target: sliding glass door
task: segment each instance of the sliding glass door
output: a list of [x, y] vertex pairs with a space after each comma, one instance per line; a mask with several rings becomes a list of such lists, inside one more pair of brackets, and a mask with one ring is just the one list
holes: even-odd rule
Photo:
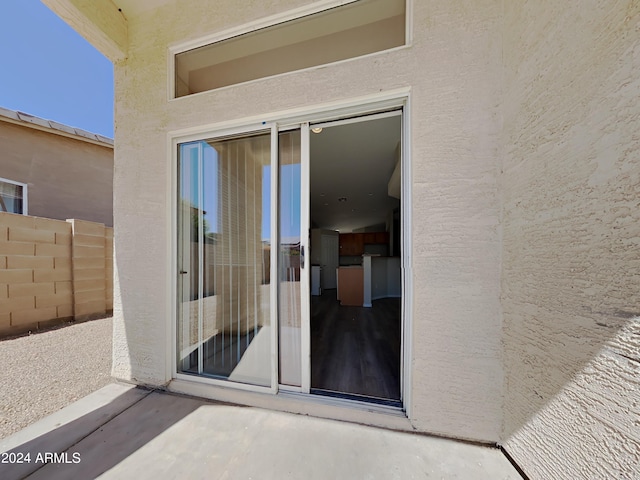
[[308, 176], [308, 168], [303, 165], [304, 152], [308, 144], [308, 128], [293, 128], [279, 133], [275, 127], [270, 130], [230, 137], [192, 141], [178, 144], [177, 267], [178, 280], [177, 289], [177, 372], [254, 386], [275, 388], [277, 384], [300, 391], [309, 391], [309, 358], [308, 319], [309, 271], [305, 256], [308, 249], [308, 194], [303, 179]]
[[178, 146], [178, 189], [177, 224], [178, 298], [177, 351], [178, 373], [201, 375], [246, 384], [269, 387], [273, 384], [272, 361], [273, 348], [272, 335], [270, 276], [271, 253], [271, 132], [265, 131], [234, 138], [203, 140], [183, 143]]
[[[395, 219], [402, 203], [400, 182], [402, 127], [402, 111], [389, 110], [315, 124], [312, 142], [309, 123], [261, 126], [252, 131], [230, 136], [199, 138], [177, 143], [176, 265], [177, 283], [176, 363], [178, 376], [195, 376], [243, 389], [311, 393], [311, 352], [310, 223], [320, 232], [330, 230], [333, 242], [314, 242], [314, 261], [333, 255], [334, 263], [326, 262], [327, 278], [324, 295], [315, 294], [313, 316], [314, 394], [334, 394], [398, 406], [402, 400], [403, 356], [402, 277], [401, 237]], [[361, 250], [339, 257], [344, 269], [336, 269], [339, 250], [337, 230], [361, 230]], [[341, 294], [359, 286], [362, 298], [350, 304]], [[352, 272], [346, 284], [337, 284], [336, 275]], [[313, 149], [313, 190], [310, 181], [310, 158]]]
[[308, 200], [308, 161], [308, 125], [281, 132], [278, 136], [278, 183], [279, 187], [278, 206], [278, 322], [279, 380], [280, 388], [289, 389], [305, 392], [309, 392], [309, 324], [308, 320], [309, 282], [309, 269], [308, 255], [309, 251]]

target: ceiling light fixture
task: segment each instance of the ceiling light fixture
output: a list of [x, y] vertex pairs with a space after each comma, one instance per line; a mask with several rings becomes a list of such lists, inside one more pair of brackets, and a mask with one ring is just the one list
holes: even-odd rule
[[313, 127], [315, 128], [311, 128], [311, 131], [316, 134], [318, 134], [322, 132], [323, 128], [319, 127]]

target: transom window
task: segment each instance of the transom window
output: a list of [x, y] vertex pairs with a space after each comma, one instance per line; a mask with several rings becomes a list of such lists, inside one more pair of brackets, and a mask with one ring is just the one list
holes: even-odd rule
[[177, 54], [175, 58], [175, 96], [179, 97], [266, 77], [357, 57], [405, 45], [406, 37], [405, 0], [358, 0], [350, 3], [281, 23], [262, 28]]

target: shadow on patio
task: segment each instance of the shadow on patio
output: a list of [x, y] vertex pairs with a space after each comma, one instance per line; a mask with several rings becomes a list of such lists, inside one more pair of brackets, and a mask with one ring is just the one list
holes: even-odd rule
[[[330, 420], [216, 403], [117, 384], [112, 384], [13, 436], [0, 442], [0, 450], [12, 453], [31, 454], [31, 463], [0, 466], [0, 477], [7, 480], [23, 478], [36, 479], [53, 479], [124, 478], [297, 478], [314, 479], [337, 478], [429, 478], [520, 479], [519, 474], [499, 450], [476, 445], [409, 433], [403, 433]], [[65, 463], [36, 463], [37, 456], [47, 452], [67, 452], [57, 459]]]

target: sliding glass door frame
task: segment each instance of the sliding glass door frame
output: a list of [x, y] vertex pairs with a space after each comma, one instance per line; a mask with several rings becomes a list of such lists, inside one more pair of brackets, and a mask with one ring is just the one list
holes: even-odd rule
[[309, 121], [301, 124], [301, 227], [305, 255], [304, 275], [301, 272], [301, 330], [302, 342], [301, 351], [302, 393], [310, 394], [311, 382], [311, 344], [310, 321], [311, 317], [310, 306], [310, 274], [311, 270], [310, 251], [310, 132]]
[[[278, 214], [273, 205], [277, 205], [278, 183], [276, 172], [278, 167], [277, 136], [278, 131], [275, 123], [259, 123], [236, 128], [220, 129], [178, 136], [170, 139], [172, 158], [171, 200], [172, 204], [171, 212], [172, 228], [171, 276], [174, 280], [172, 289], [173, 333], [171, 341], [172, 378], [264, 393], [276, 393], [278, 389], [278, 353], [277, 349], [278, 341], [277, 322], [277, 283], [273, 280], [277, 278], [277, 241]], [[181, 373], [178, 369], [179, 358], [177, 332], [181, 326], [178, 321], [180, 317], [179, 309], [184, 308], [178, 300], [181, 278], [184, 273], [179, 271], [179, 261], [178, 208], [179, 203], [178, 192], [178, 184], [179, 150], [181, 145], [191, 142], [221, 140], [232, 137], [247, 137], [261, 133], [270, 135], [270, 157], [269, 161], [270, 173], [269, 183], [270, 187], [270, 228], [269, 241], [271, 246], [269, 256], [270, 261], [269, 274], [271, 280], [269, 284], [270, 354], [270, 386], [263, 386], [216, 378], [202, 375], [202, 308], [201, 304], [202, 292], [202, 281], [198, 283], [198, 374]], [[202, 272], [202, 256], [199, 257], [199, 271]], [[202, 230], [202, 222], [199, 222], [199, 230]], [[201, 243], [197, 249], [203, 249]], [[199, 167], [199, 175], [203, 173]]]
[[[411, 376], [411, 329], [410, 313], [412, 309], [411, 248], [411, 185], [410, 164], [407, 148], [410, 144], [409, 111], [409, 89], [399, 89], [395, 91], [313, 107], [276, 113], [270, 116], [271, 120], [267, 122], [258, 117], [202, 126], [169, 132], [167, 140], [171, 173], [168, 183], [170, 190], [170, 234], [168, 252], [170, 260], [170, 283], [167, 288], [170, 315], [167, 319], [168, 336], [167, 341], [167, 369], [172, 379], [224, 387], [227, 391], [240, 390], [274, 394], [287, 391], [313, 397], [315, 402], [333, 404], [336, 400], [326, 400], [321, 397], [306, 395], [310, 393], [311, 375], [309, 226], [310, 159], [309, 154], [310, 121], [314, 124], [381, 112], [393, 108], [402, 108], [402, 206], [401, 210], [402, 284], [401, 398], [406, 414], [410, 416]], [[267, 387], [236, 382], [178, 372], [177, 336], [178, 322], [178, 225], [177, 221], [178, 189], [177, 181], [178, 149], [180, 144], [192, 141], [219, 139], [231, 136], [248, 135], [267, 131], [271, 134], [270, 165], [271, 170], [270, 187], [270, 279], [269, 293], [270, 301], [271, 348], [270, 357], [271, 384]], [[301, 289], [301, 385], [297, 387], [283, 385], [279, 383], [278, 292], [279, 209], [278, 144], [279, 133], [300, 128], [301, 136], [301, 237], [300, 247], [304, 249], [305, 261], [300, 273]]]
[[[279, 381], [278, 391], [285, 391], [309, 394], [311, 382], [311, 362], [310, 311], [310, 199], [309, 195], [310, 189], [310, 155], [309, 151], [310, 135], [309, 121], [300, 123], [282, 123], [277, 125], [278, 134], [294, 130], [300, 130], [300, 200], [300, 248], [301, 254], [300, 277], [300, 322], [301, 326], [300, 337], [300, 367], [301, 371], [300, 386], [287, 385]], [[281, 210], [279, 203], [275, 209], [279, 215]], [[275, 135], [279, 139], [281, 135]], [[280, 237], [277, 244], [280, 245]]]

